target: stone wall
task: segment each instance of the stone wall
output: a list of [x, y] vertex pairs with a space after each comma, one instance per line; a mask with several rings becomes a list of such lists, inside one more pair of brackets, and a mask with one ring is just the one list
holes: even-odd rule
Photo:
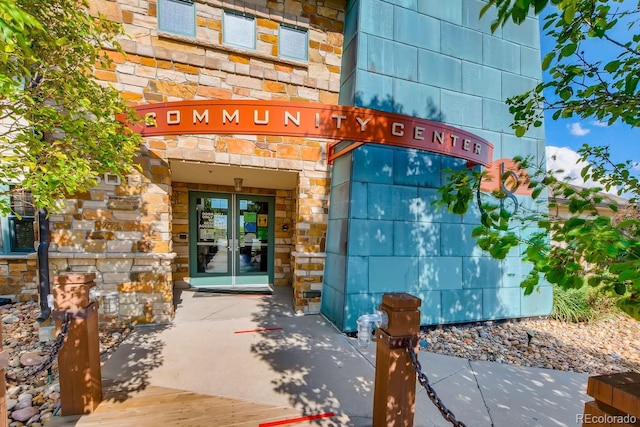
[[35, 254], [27, 256], [0, 256], [0, 297], [9, 298], [15, 301], [25, 301], [38, 300], [37, 264]]
[[[296, 189], [248, 189], [257, 194], [270, 194], [276, 196], [276, 225], [275, 285], [293, 285], [296, 290], [296, 309], [301, 312], [317, 312], [318, 292], [322, 277], [330, 179], [326, 155], [327, 141], [311, 139], [270, 136], [182, 136], [146, 138], [137, 160], [141, 171], [133, 173], [122, 182], [108, 176], [94, 189], [66, 200], [62, 209], [51, 216], [51, 275], [63, 272], [95, 272], [97, 285], [101, 292], [120, 292], [119, 314], [133, 323], [165, 322], [173, 317], [172, 294], [174, 280], [181, 284], [188, 273], [188, 251], [179, 235], [188, 231], [188, 208], [186, 190], [193, 187], [224, 191], [222, 187], [172, 181], [171, 162], [176, 161], [293, 172], [299, 174]], [[127, 34], [119, 41], [125, 53], [106, 51], [114, 62], [109, 66], [96, 68], [93, 73], [103, 84], [113, 86], [130, 105], [187, 100], [257, 99], [337, 104], [340, 81], [345, 0], [195, 0], [196, 36], [191, 38], [158, 31], [157, 2], [144, 0], [89, 0], [90, 10], [122, 24]], [[0, 259], [0, 288], [13, 295], [24, 294], [26, 299], [37, 294], [34, 255], [16, 260]], [[239, 12], [256, 17], [256, 49], [251, 51], [222, 44], [223, 10]], [[292, 25], [308, 30], [308, 61], [301, 61], [279, 57], [278, 24]]]

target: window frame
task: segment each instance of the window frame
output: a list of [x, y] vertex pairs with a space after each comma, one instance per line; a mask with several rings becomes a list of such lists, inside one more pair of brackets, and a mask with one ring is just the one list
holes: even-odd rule
[[[309, 58], [309, 29], [292, 25], [280, 23], [278, 27], [278, 56], [286, 59], [300, 61], [308, 62]], [[303, 58], [287, 55], [282, 54], [282, 30], [283, 28], [305, 34], [305, 57]]]
[[[197, 30], [197, 18], [195, 2], [192, 0], [158, 0], [157, 5], [158, 10], [157, 13], [157, 23], [158, 31], [171, 34], [193, 38], [197, 37], [196, 36]], [[187, 5], [191, 5], [192, 12], [193, 16], [193, 28], [191, 32], [185, 31], [176, 31], [164, 28], [161, 27], [161, 20], [163, 4], [170, 3], [172, 2]]]
[[[243, 13], [233, 11], [229, 10], [223, 10], [222, 27], [222, 44], [233, 47], [243, 49], [254, 51], [257, 49], [257, 17]], [[230, 43], [227, 39], [227, 16], [232, 15], [234, 16], [252, 20], [252, 32], [253, 36], [252, 39], [253, 43], [252, 47], [245, 46], [240, 44]]]
[[[14, 249], [14, 244], [16, 243], [15, 222], [18, 221], [31, 220], [32, 227], [34, 227], [36, 222], [35, 211], [34, 209], [33, 215], [24, 215], [20, 217], [14, 214], [4, 215], [0, 215], [0, 239], [2, 244], [0, 247], [0, 255], [23, 255], [35, 252], [35, 229], [33, 230], [34, 236], [34, 240], [31, 246]], [[0, 184], [0, 191], [6, 191], [10, 189], [10, 185], [4, 185]], [[10, 196], [0, 196], [10, 201]]]

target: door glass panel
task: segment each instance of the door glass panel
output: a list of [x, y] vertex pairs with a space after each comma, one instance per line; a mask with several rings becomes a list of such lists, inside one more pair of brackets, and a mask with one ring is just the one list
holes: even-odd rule
[[268, 206], [268, 202], [264, 201], [255, 201], [240, 196], [238, 200], [238, 232], [239, 240], [238, 267], [239, 273], [266, 273], [268, 270], [268, 256], [269, 236], [268, 229], [269, 225]]
[[229, 232], [229, 200], [226, 198], [212, 197], [196, 198], [197, 224], [197, 271], [200, 273], [230, 273], [229, 254], [229, 241], [230, 237]]

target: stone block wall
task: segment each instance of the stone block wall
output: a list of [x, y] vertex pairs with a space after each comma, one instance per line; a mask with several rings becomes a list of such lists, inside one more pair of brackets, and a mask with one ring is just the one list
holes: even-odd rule
[[9, 298], [15, 301], [38, 301], [38, 295], [37, 264], [35, 254], [25, 256], [0, 256], [0, 297]]
[[[165, 322], [174, 314], [171, 299], [174, 281], [182, 282], [188, 272], [188, 252], [179, 236], [187, 228], [188, 206], [185, 192], [195, 184], [173, 181], [170, 162], [179, 161], [286, 171], [299, 174], [296, 189], [269, 190], [276, 198], [275, 285], [293, 285], [296, 290], [296, 308], [302, 312], [317, 312], [316, 302], [323, 266], [330, 180], [324, 140], [270, 136], [204, 136], [182, 135], [148, 138], [142, 144], [137, 161], [141, 168], [121, 182], [110, 176], [88, 192], [70, 197], [51, 218], [51, 275], [67, 271], [96, 273], [96, 283], [101, 292], [120, 292], [120, 315], [134, 323]], [[346, 0], [195, 0], [196, 32], [194, 38], [158, 31], [158, 3], [146, 0], [89, 0], [90, 11], [122, 24], [127, 35], [119, 40], [125, 54], [107, 50], [114, 63], [108, 67], [95, 69], [94, 74], [104, 84], [116, 88], [130, 105], [187, 100], [255, 99], [318, 102], [336, 105], [339, 91]], [[36, 295], [35, 259], [30, 256], [15, 260], [0, 260], [0, 289], [4, 286], [8, 294]], [[225, 45], [221, 42], [224, 10], [256, 16], [256, 49], [251, 51]], [[292, 25], [308, 30], [308, 61], [291, 60], [279, 56], [278, 24]], [[17, 281], [23, 282], [20, 290], [15, 289]], [[250, 189], [260, 195], [265, 189]], [[223, 190], [218, 186], [205, 188]]]

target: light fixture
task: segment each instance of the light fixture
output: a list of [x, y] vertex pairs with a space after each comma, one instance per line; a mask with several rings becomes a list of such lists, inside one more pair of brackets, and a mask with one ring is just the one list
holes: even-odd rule
[[241, 178], [234, 178], [234, 188], [236, 192], [242, 191], [243, 185], [243, 179]]

